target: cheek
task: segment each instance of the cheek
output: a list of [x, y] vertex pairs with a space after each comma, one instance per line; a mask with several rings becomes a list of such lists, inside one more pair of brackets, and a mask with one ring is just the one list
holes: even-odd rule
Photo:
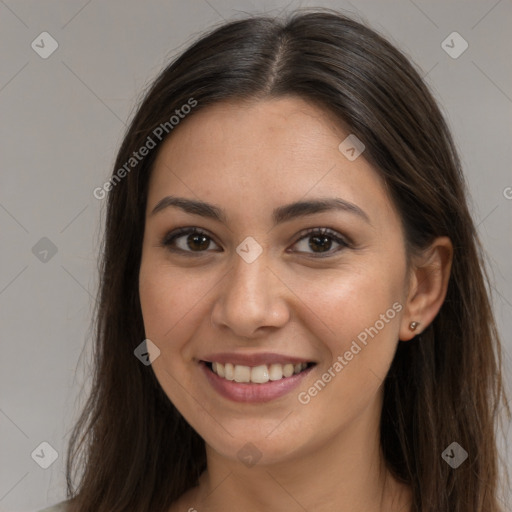
[[193, 305], [194, 287], [183, 278], [183, 274], [177, 273], [176, 269], [170, 268], [149, 261], [142, 264], [139, 279], [139, 294], [146, 335], [149, 339], [154, 338], [155, 342], [164, 342], [171, 334], [177, 324], [191, 309]]
[[[311, 396], [321, 392], [328, 401], [346, 406], [351, 403], [353, 407], [366, 403], [376, 392], [387, 372], [392, 361], [398, 342], [403, 281], [400, 262], [396, 261], [396, 267], [376, 259], [370, 265], [368, 259], [362, 267], [352, 266], [335, 273], [327, 279], [305, 281], [297, 287], [307, 291], [303, 296], [311, 319], [310, 328], [314, 330], [313, 324], [329, 326], [316, 331], [317, 336], [322, 331], [321, 343], [327, 350], [322, 370], [328, 373], [324, 379], [330, 383], [323, 388], [321, 384], [311, 391]], [[317, 405], [324, 402], [320, 400]], [[302, 390], [309, 394], [308, 390]]]
[[178, 407], [182, 409], [191, 406], [181, 399], [182, 391], [181, 383], [186, 382], [187, 373], [180, 354], [192, 336], [193, 332], [190, 328], [191, 323], [200, 322], [200, 318], [194, 317], [194, 306], [197, 302], [197, 295], [200, 291], [200, 287], [194, 284], [194, 280], [187, 279], [184, 272], [179, 272], [177, 268], [153, 261], [147, 260], [142, 262], [139, 278], [139, 294], [146, 338], [150, 339], [160, 349], [160, 355], [152, 362], [152, 368], [162, 388], [171, 401]]
[[170, 361], [175, 362], [179, 359], [169, 357], [179, 351], [184, 359], [188, 360], [191, 355], [186, 350], [188, 343], [194, 341], [194, 334], [205, 321], [205, 309], [210, 293], [214, 292], [215, 286], [219, 281], [219, 276], [214, 272], [197, 269], [183, 269], [164, 262], [149, 258], [142, 262], [139, 279], [139, 294], [146, 337], [150, 339], [160, 348], [162, 356]]
[[371, 263], [367, 260], [359, 265], [351, 265], [313, 278], [311, 275], [289, 276], [291, 287], [306, 307], [301, 308], [311, 321], [323, 326], [322, 333], [327, 333], [330, 340], [328, 344], [332, 352], [339, 352], [348, 343], [361, 332], [379, 322], [378, 327], [380, 327], [380, 317], [383, 313], [390, 322], [385, 322], [386, 328], [381, 330], [398, 332], [398, 326], [396, 306], [394, 310], [392, 305], [402, 299], [403, 282], [398, 268], [386, 267], [375, 261]]

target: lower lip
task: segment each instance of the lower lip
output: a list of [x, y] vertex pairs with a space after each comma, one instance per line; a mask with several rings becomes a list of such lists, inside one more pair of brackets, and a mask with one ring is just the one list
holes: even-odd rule
[[286, 378], [261, 384], [253, 383], [239, 383], [234, 381], [230, 381], [220, 377], [212, 371], [209, 368], [203, 361], [200, 365], [208, 380], [214, 389], [221, 395], [226, 398], [236, 402], [255, 403], [267, 402], [283, 396], [290, 392], [299, 385], [302, 380], [309, 374], [313, 367], [310, 367], [299, 373]]

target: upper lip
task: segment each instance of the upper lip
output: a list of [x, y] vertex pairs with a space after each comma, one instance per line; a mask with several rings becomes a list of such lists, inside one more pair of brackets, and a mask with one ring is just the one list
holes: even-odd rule
[[312, 360], [298, 357], [274, 353], [255, 353], [251, 354], [235, 353], [217, 353], [207, 355], [200, 360], [207, 362], [215, 362], [223, 364], [230, 363], [235, 365], [252, 366], [257, 366], [267, 364], [281, 364], [283, 365], [289, 363], [295, 364], [302, 363], [308, 363], [313, 362]]

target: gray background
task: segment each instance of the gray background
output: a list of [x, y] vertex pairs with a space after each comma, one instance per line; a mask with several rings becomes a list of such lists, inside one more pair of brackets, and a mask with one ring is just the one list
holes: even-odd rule
[[[27, 511], [65, 499], [64, 459], [69, 432], [89, 385], [90, 319], [97, 282], [96, 266], [105, 202], [95, 198], [92, 191], [108, 179], [126, 124], [143, 89], [168, 61], [211, 24], [256, 12], [278, 13], [283, 9], [314, 5], [344, 9], [388, 37], [416, 62], [443, 108], [460, 151], [472, 196], [472, 210], [489, 258], [495, 298], [495, 311], [504, 342], [506, 373], [511, 370], [512, 296], [511, 233], [512, 187], [511, 163], [512, 103], [512, 0], [453, 1], [405, 0], [400, 1], [308, 2], [193, 0], [188, 2], [117, 0], [28, 1], [0, 0], [0, 231], [1, 235], [0, 298], [1, 353], [0, 360], [0, 511]], [[60, 456], [48, 469], [42, 469], [30, 456], [43, 440], [51, 444]], [[30, 45], [44, 30], [50, 33], [60, 46], [45, 60]], [[455, 60], [440, 45], [455, 30], [470, 44], [467, 50]], [[501, 440], [501, 453], [511, 469], [512, 450]], [[40, 252], [48, 241], [38, 242], [46, 236], [57, 249], [56, 254]]]

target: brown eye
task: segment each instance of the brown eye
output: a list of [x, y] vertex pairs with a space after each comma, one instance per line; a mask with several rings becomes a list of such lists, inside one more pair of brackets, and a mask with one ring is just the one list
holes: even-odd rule
[[205, 252], [212, 243], [216, 245], [214, 241], [204, 232], [196, 228], [182, 228], [174, 232], [169, 233], [162, 241], [162, 245], [174, 252], [195, 253]]
[[[313, 228], [305, 233], [294, 245], [295, 246], [303, 242], [303, 247], [306, 246], [306, 241], [308, 241], [306, 249], [310, 249], [311, 250], [310, 254], [317, 254], [321, 256], [313, 256], [315, 257], [325, 257], [321, 255], [324, 254], [328, 256], [338, 252], [344, 248], [349, 247], [350, 244], [335, 232], [327, 228]], [[331, 251], [333, 244], [338, 244], [339, 247], [333, 251]], [[309, 252], [306, 250], [300, 250], [297, 252]]]

